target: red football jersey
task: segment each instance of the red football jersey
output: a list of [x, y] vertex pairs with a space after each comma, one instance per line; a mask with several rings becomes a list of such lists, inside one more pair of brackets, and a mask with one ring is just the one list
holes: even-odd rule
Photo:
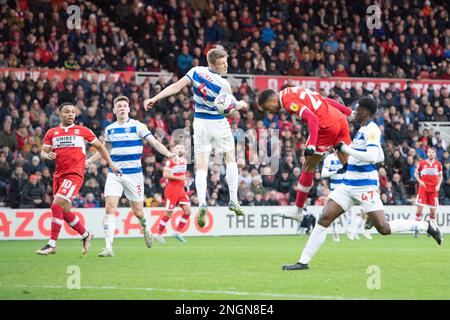
[[[165, 167], [175, 176], [177, 176], [186, 175], [187, 165], [186, 159], [177, 157], [176, 158], [166, 161], [166, 165]], [[185, 184], [184, 181], [176, 180], [171, 180], [169, 179], [168, 185], [175, 186], [179, 186], [183, 188]]]
[[69, 173], [76, 174], [84, 178], [85, 167], [86, 151], [85, 139], [91, 144], [96, 138], [95, 134], [89, 129], [85, 127], [73, 124], [72, 126], [66, 127], [59, 126], [49, 129], [46, 134], [44, 140], [44, 145], [51, 146], [52, 152], [56, 152], [56, 165], [55, 176], [61, 176]]
[[327, 128], [332, 126], [341, 119], [346, 117], [335, 107], [329, 105], [327, 101], [318, 93], [301, 87], [289, 87], [279, 92], [279, 97], [281, 104], [288, 113], [297, 115], [302, 120], [302, 114], [305, 108], [309, 109], [314, 114], [319, 118], [319, 128]]
[[437, 159], [432, 162], [428, 160], [420, 160], [417, 170], [420, 176], [422, 181], [426, 184], [426, 192], [434, 192], [439, 180], [439, 175], [442, 170], [442, 165]]

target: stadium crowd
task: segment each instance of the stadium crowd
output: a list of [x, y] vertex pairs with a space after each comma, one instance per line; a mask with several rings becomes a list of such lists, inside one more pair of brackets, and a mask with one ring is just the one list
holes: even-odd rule
[[[205, 64], [205, 53], [216, 42], [230, 50], [229, 73], [238, 73], [331, 76], [348, 76], [450, 79], [450, 28], [448, 18], [448, 2], [431, 7], [428, 2], [393, 1], [389, 9], [383, 7], [383, 17], [390, 17], [380, 30], [367, 30], [365, 23], [365, 5], [341, 1], [254, 1], [256, 5], [249, 5], [250, 1], [193, 1], [132, 1], [109, 1], [81, 2], [83, 17], [80, 28], [67, 32], [65, 9], [72, 1], [0, 1], [0, 67], [23, 67], [29, 69], [43, 67], [83, 70], [174, 71], [180, 76], [192, 66]], [[0, 198], [10, 207], [48, 207], [51, 201], [53, 163], [41, 161], [39, 153], [45, 132], [59, 123], [58, 104], [71, 100], [78, 108], [77, 122], [87, 126], [100, 138], [105, 127], [113, 121], [112, 100], [122, 93], [130, 98], [131, 117], [143, 121], [162, 143], [173, 146], [172, 132], [180, 128], [191, 135], [193, 114], [191, 92], [187, 89], [161, 102], [150, 112], [143, 112], [142, 102], [179, 78], [175, 75], [167, 82], [136, 84], [135, 78], [129, 83], [109, 77], [102, 82], [90, 81], [84, 76], [80, 79], [47, 79], [43, 76], [33, 82], [30, 75], [19, 81], [12, 72], [7, 77], [0, 72]], [[384, 204], [413, 204], [417, 188], [414, 172], [417, 162], [426, 157], [427, 148], [436, 147], [439, 160], [443, 163], [444, 177], [440, 192], [440, 203], [450, 204], [450, 143], [440, 133], [426, 130], [419, 132], [419, 121], [448, 121], [450, 117], [450, 97], [447, 88], [418, 93], [409, 86], [400, 92], [394, 81], [386, 90], [359, 88], [344, 89], [338, 81], [329, 94], [351, 106], [358, 97], [370, 93], [378, 100], [380, 107], [377, 121], [384, 134], [385, 162], [380, 164], [380, 187]], [[229, 120], [237, 141], [249, 129], [276, 128], [280, 130], [281, 154], [279, 171], [271, 174], [270, 168], [254, 161], [239, 160], [239, 199], [243, 205], [282, 205], [295, 203], [295, 190], [304, 158], [302, 154], [307, 135], [306, 127], [286, 114], [275, 116], [261, 114], [255, 102], [259, 93], [244, 82], [240, 87], [233, 87], [235, 97], [250, 102], [249, 112], [235, 112]], [[145, 206], [164, 206], [162, 192], [165, 184], [162, 173], [165, 160], [146, 144], [142, 159], [145, 175]], [[88, 167], [85, 183], [74, 206], [91, 208], [104, 205], [103, 189], [107, 173], [105, 163]], [[211, 163], [207, 200], [210, 206], [228, 204], [228, 193], [222, 164]], [[310, 204], [323, 204], [329, 192], [328, 182], [321, 179], [318, 170], [310, 198]], [[193, 205], [197, 205], [192, 164], [186, 182]], [[123, 197], [121, 205], [128, 205]]]
[[[220, 44], [230, 51], [229, 73], [298, 75], [323, 77], [336, 76], [391, 77], [416, 79], [450, 79], [450, 24], [449, 20], [450, 4], [446, 0], [425, 1], [391, 0], [380, 7], [382, 25], [379, 29], [367, 28], [366, 11], [371, 1], [261, 0], [179, 0], [100, 0], [95, 2], [50, 0], [29, 1], [25, 0], [5, 1], [0, 2], [0, 67], [19, 67], [30, 68], [43, 67], [88, 70], [157, 71], [163, 68], [182, 75], [193, 66], [205, 64], [205, 54], [212, 45]], [[80, 7], [82, 18], [79, 29], [68, 30], [65, 22], [70, 18], [66, 8], [72, 3]]]

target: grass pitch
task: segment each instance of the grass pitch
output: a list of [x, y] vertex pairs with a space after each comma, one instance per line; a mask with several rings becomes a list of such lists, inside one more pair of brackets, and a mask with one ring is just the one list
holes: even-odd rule
[[[243, 299], [450, 299], [450, 250], [446, 242], [439, 246], [433, 240], [422, 234], [417, 240], [410, 235], [389, 236], [376, 236], [370, 241], [365, 239], [350, 241], [343, 235], [340, 242], [333, 242], [330, 235], [306, 271], [281, 271], [281, 264], [296, 262], [307, 240], [307, 236], [190, 237], [186, 238], [188, 243], [180, 243], [175, 239], [167, 237], [167, 244], [155, 243], [152, 249], [146, 249], [143, 239], [116, 239], [114, 246], [116, 256], [112, 258], [100, 258], [96, 255], [104, 246], [104, 239], [94, 239], [89, 255], [81, 256], [81, 242], [76, 240], [59, 240], [57, 255], [44, 257], [35, 255], [34, 251], [44, 245], [47, 241], [0, 241], [0, 299]], [[73, 272], [79, 268], [81, 289], [68, 289], [67, 284], [74, 284]], [[369, 289], [377, 284], [372, 271], [378, 268], [380, 272], [380, 289]]]

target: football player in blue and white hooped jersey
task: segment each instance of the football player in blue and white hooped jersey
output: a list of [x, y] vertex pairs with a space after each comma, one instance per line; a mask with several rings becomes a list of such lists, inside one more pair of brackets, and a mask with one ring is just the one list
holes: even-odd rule
[[[113, 163], [121, 169], [122, 174], [121, 178], [109, 172], [108, 174], [104, 192], [106, 205], [105, 208], [104, 227], [106, 248], [98, 255], [102, 257], [109, 257], [114, 255], [112, 248], [113, 240], [115, 229], [115, 215], [119, 201], [123, 193], [130, 202], [133, 213], [137, 217], [142, 228], [146, 244], [149, 249], [152, 245], [152, 237], [146, 225], [146, 221], [143, 210], [144, 192], [144, 180], [141, 162], [141, 157], [143, 150], [143, 140], [147, 140], [158, 152], [171, 159], [172, 155], [166, 147], [156, 140], [145, 124], [129, 118], [130, 111], [128, 98], [125, 96], [120, 96], [114, 99], [114, 107], [113, 111], [117, 117], [117, 121], [110, 125], [105, 130], [105, 144], [110, 153]], [[88, 166], [99, 158], [98, 152], [85, 162]]]
[[378, 192], [378, 173], [375, 164], [384, 160], [384, 155], [381, 145], [381, 131], [373, 119], [377, 111], [376, 101], [370, 97], [360, 97], [356, 111], [355, 118], [361, 127], [355, 136], [351, 146], [342, 143], [338, 144], [336, 149], [349, 155], [347, 171], [344, 175], [343, 184], [333, 191], [329, 196], [319, 220], [311, 234], [298, 262], [291, 265], [283, 265], [282, 270], [302, 270], [309, 269], [308, 265], [326, 238], [327, 229], [334, 220], [355, 204], [361, 205], [378, 232], [384, 235], [408, 231], [425, 231], [434, 238], [439, 245], [441, 244], [441, 234], [434, 221], [424, 222], [412, 220], [399, 219], [387, 222], [385, 218], [384, 208]]
[[[229, 124], [225, 117], [218, 112], [214, 104], [215, 98], [224, 93], [231, 93], [231, 88], [227, 80], [221, 77], [227, 73], [227, 53], [220, 49], [210, 49], [207, 54], [208, 67], [193, 67], [183, 78], [169, 86], [152, 98], [144, 100], [144, 109], [149, 109], [159, 100], [177, 93], [189, 84], [193, 86], [195, 112], [193, 125], [194, 131], [194, 148], [196, 168], [195, 181], [200, 208], [197, 222], [199, 226], [205, 226], [205, 216], [207, 212], [206, 201], [207, 178], [208, 164], [211, 150], [213, 146], [216, 152], [223, 153], [227, 169], [226, 176], [230, 194], [229, 209], [237, 215], [244, 215], [239, 205], [237, 196], [238, 182], [238, 169], [235, 156], [235, 148], [233, 135]], [[246, 102], [242, 100], [237, 103], [237, 110], [248, 107]]]

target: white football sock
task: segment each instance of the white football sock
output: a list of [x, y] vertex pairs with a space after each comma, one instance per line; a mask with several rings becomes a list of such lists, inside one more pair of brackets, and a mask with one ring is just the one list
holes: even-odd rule
[[299, 262], [303, 264], [308, 264], [312, 259], [318, 250], [325, 240], [327, 235], [327, 228], [326, 228], [322, 226], [317, 223], [314, 228], [309, 238], [307, 243], [304, 248], [300, 258]]
[[238, 178], [239, 176], [237, 163], [233, 162], [235, 163], [228, 163], [226, 166], [226, 179], [228, 186], [229, 190], [230, 200], [236, 203], [238, 203], [237, 193], [238, 189]]
[[106, 248], [110, 250], [112, 250], [112, 246], [114, 238], [115, 228], [115, 216], [113, 213], [112, 215], [106, 214], [104, 217], [104, 231]]
[[360, 220], [361, 220], [359, 216], [355, 215], [352, 218], [352, 223], [350, 227], [350, 232], [349, 234], [350, 238], [353, 238], [359, 234]]
[[389, 225], [391, 230], [391, 234], [401, 232], [418, 230], [419, 231], [427, 231], [428, 229], [428, 224], [429, 223], [420, 221], [412, 220], [399, 219], [391, 221], [390, 220]]
[[206, 205], [206, 200], [207, 180], [207, 171], [201, 170], [197, 170], [195, 174], [195, 182], [199, 204], [200, 206], [202, 205]]

